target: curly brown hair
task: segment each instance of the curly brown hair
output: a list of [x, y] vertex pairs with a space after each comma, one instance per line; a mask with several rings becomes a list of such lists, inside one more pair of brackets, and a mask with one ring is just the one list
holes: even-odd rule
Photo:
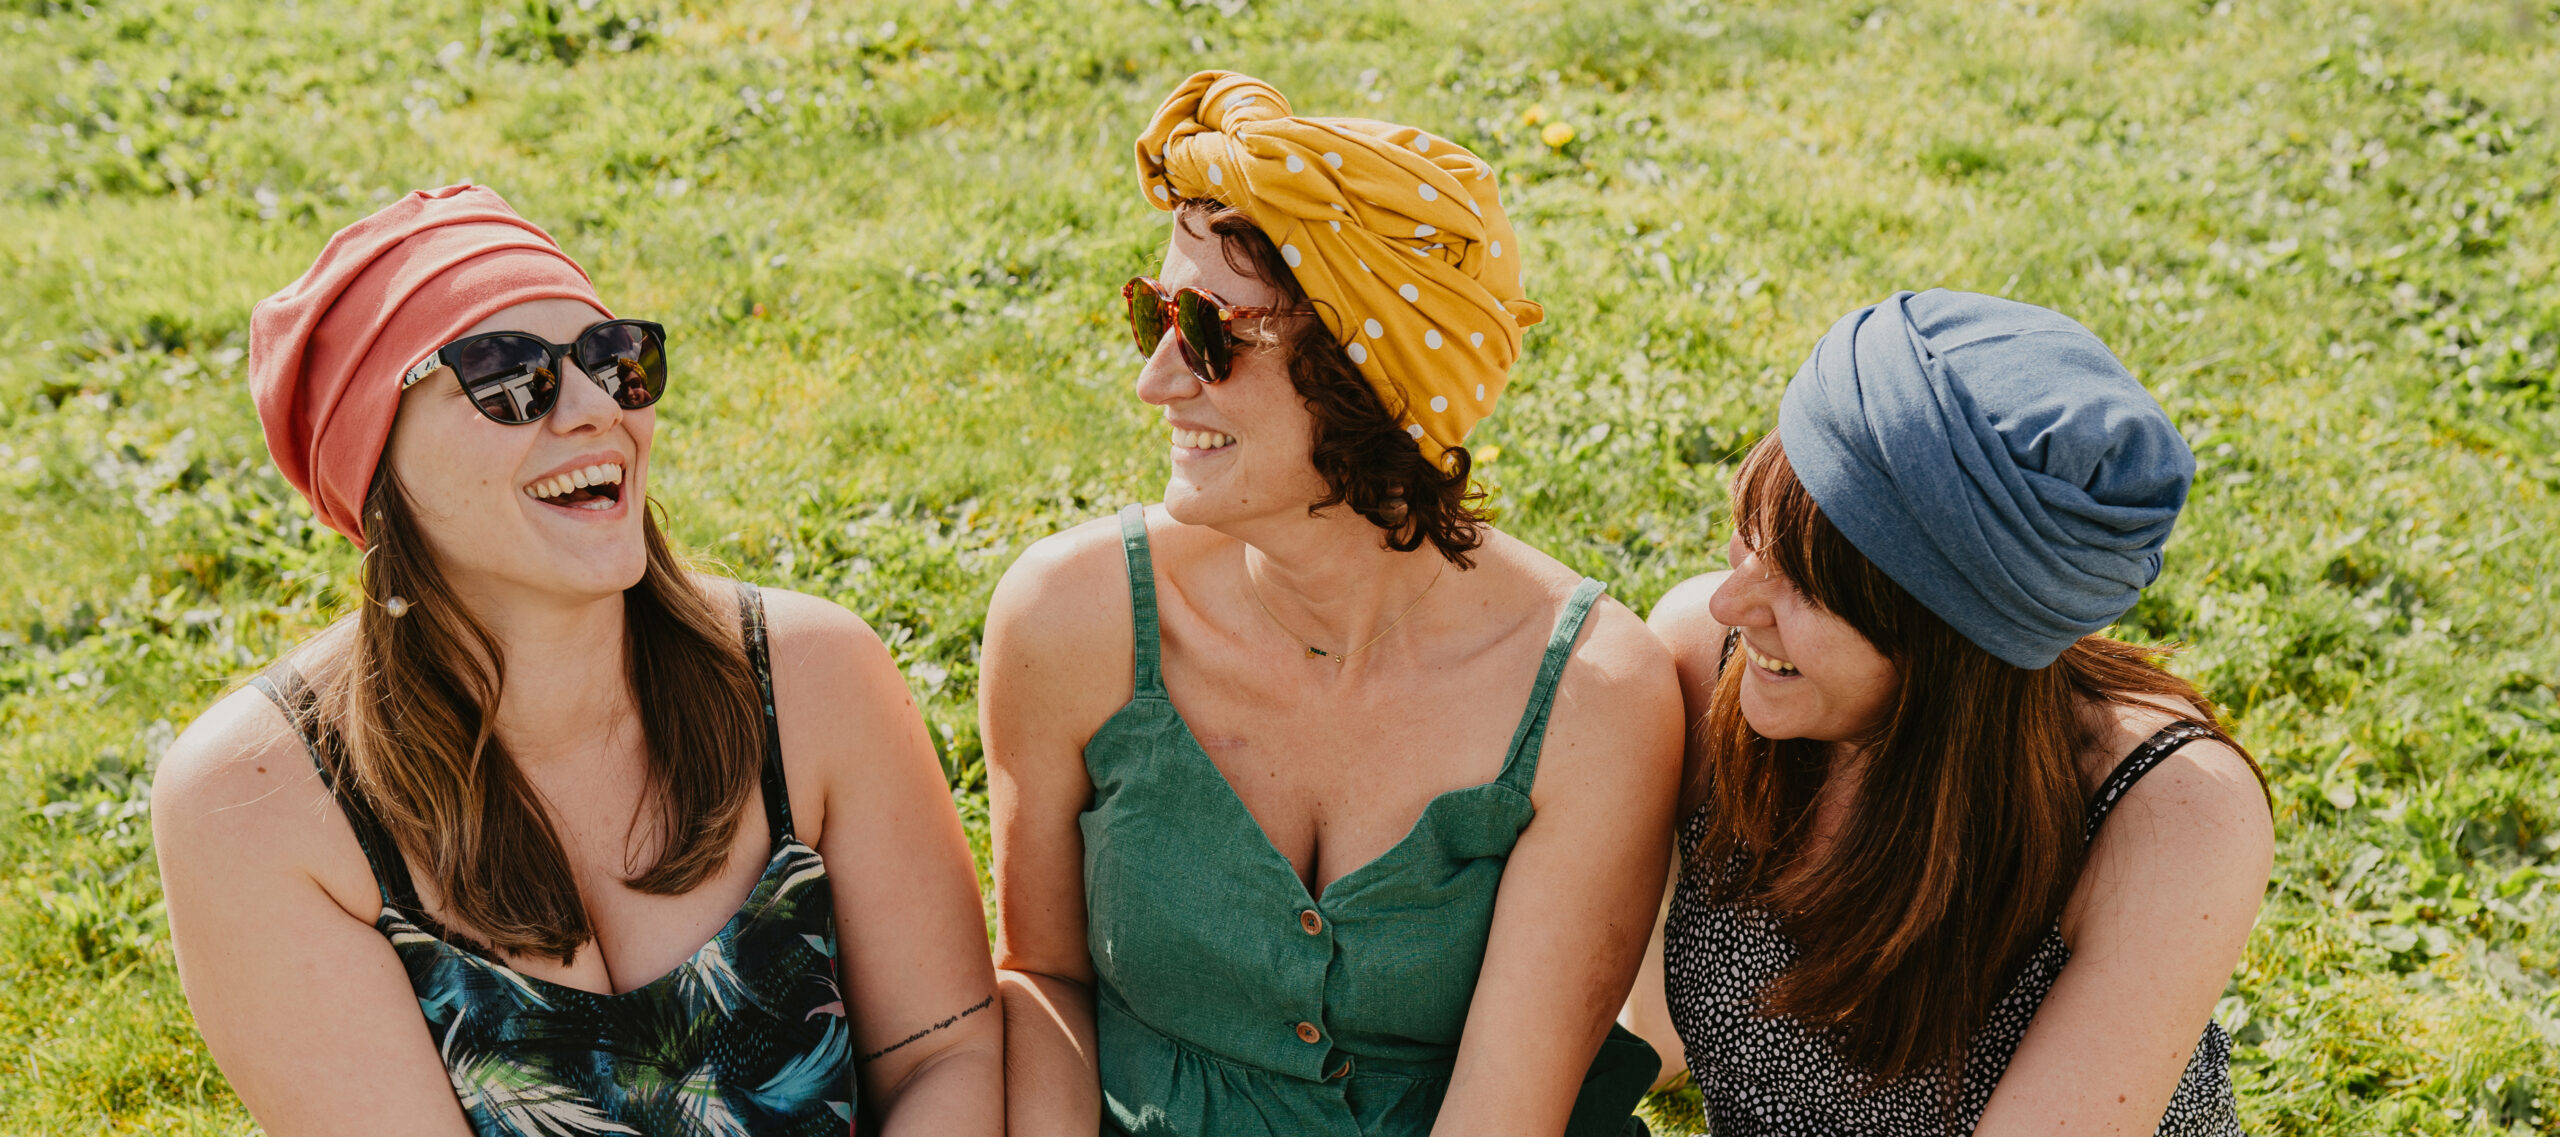
[[[1432, 463], [1359, 371], [1321, 319], [1296, 322], [1270, 342], [1282, 350], [1293, 386], [1314, 418], [1313, 465], [1330, 492], [1309, 507], [1310, 515], [1345, 504], [1385, 532], [1384, 545], [1399, 552], [1415, 551], [1427, 543], [1459, 569], [1472, 568], [1470, 553], [1481, 547], [1491, 518], [1483, 506], [1486, 494], [1471, 482], [1472, 457], [1464, 447], [1452, 447], [1447, 470]], [[1185, 201], [1176, 210], [1177, 223], [1198, 234], [1194, 221], [1205, 221], [1206, 233], [1220, 239], [1226, 262], [1237, 271], [1270, 284], [1281, 296], [1281, 308], [1315, 308], [1272, 241], [1243, 214], [1217, 202]]]

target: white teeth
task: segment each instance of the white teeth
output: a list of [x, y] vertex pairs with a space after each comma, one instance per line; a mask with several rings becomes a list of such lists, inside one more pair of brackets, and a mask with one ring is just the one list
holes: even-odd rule
[[1190, 449], [1213, 450], [1235, 443], [1234, 437], [1215, 432], [1197, 431], [1177, 428], [1171, 431], [1171, 441], [1177, 446]]
[[[620, 485], [625, 471], [620, 463], [604, 463], [566, 472], [526, 486], [522, 492], [536, 499], [556, 498], [583, 488], [607, 484]], [[596, 509], [610, 509], [615, 502], [599, 498], [594, 501], [580, 504], [577, 508]]]
[[1794, 674], [1798, 669], [1792, 663], [1767, 656], [1751, 648], [1746, 641], [1743, 647], [1745, 652], [1752, 662], [1769, 671], [1782, 674]]

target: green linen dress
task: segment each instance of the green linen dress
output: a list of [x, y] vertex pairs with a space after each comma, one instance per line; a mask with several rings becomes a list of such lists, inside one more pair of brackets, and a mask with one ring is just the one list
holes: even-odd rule
[[[1162, 681], [1160, 636], [1143, 507], [1120, 513], [1134, 610], [1135, 696], [1098, 730], [1084, 751], [1094, 795], [1081, 817], [1090, 951], [1095, 968], [1099, 1071], [1107, 1134], [1195, 1137], [1420, 1137], [1432, 1128], [1448, 1086], [1486, 946], [1506, 858], [1535, 812], [1529, 796], [1556, 685], [1601, 583], [1583, 580], [1556, 625], [1497, 779], [1435, 797], [1402, 841], [1311, 897], [1288, 859], [1272, 846], [1170, 701]], [[1660, 1068], [1645, 1042], [1614, 1026], [1588, 1073], [1565, 1133], [1570, 1137], [1623, 1137], [1647, 1132], [1631, 1111]]]

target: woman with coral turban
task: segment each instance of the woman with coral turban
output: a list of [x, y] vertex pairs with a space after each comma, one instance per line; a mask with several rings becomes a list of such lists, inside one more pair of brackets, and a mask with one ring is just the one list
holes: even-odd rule
[[264, 1132], [440, 1135], [744, 1133], [841, 1137], [861, 1112], [890, 1134], [1000, 1133], [1000, 1036], [969, 851], [902, 676], [867, 627], [832, 603], [690, 572], [659, 531], [646, 501], [656, 404], [670, 383], [664, 328], [610, 316], [584, 269], [493, 192], [467, 184], [410, 194], [336, 234], [304, 277], [256, 306], [251, 329], [251, 388], [274, 460], [324, 524], [364, 546], [357, 608], [206, 712], [167, 753], [155, 783], [153, 821], [181, 977], [208, 1047]]
[[1485, 162], [1445, 137], [1377, 121], [1296, 117], [1276, 89], [1243, 75], [1204, 72], [1175, 90], [1136, 144], [1140, 191], [1174, 218], [1164, 268], [1122, 290], [1142, 365], [1134, 386], [1170, 435], [1165, 499], [1042, 540], [1002, 580], [988, 619], [982, 688], [1008, 1029], [1009, 1105], [1017, 1132], [1219, 1135], [1642, 1132], [1631, 1111], [1658, 1066], [1651, 1049], [1610, 1022], [1632, 978], [1664, 869], [1680, 733], [1677, 692], [1664, 651], [1598, 584], [1490, 526], [1469, 483], [1468, 431], [1493, 409], [1540, 309], [1522, 294], [1519, 247]]

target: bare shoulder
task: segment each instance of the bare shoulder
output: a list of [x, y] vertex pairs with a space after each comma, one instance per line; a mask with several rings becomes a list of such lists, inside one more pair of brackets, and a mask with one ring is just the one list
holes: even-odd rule
[[247, 895], [245, 891], [289, 887], [304, 879], [315, 879], [352, 915], [374, 902], [370, 875], [301, 738], [279, 707], [257, 690], [244, 686], [223, 697], [186, 729], [165, 753], [155, 773], [152, 792], [154, 841], [165, 879], [179, 884], [172, 896], [181, 902], [199, 891], [186, 885], [211, 886], [228, 895]]
[[882, 640], [862, 618], [832, 601], [784, 589], [762, 589], [776, 720], [795, 813], [813, 833], [824, 834], [826, 813], [812, 810], [817, 801], [853, 785], [872, 793], [895, 783], [896, 765], [933, 752], [922, 740], [919, 712], [902, 673]]
[[[1659, 696], [1666, 688], [1670, 659], [1642, 620], [1615, 598], [1605, 592], [1591, 604], [1558, 687], [1558, 703], [1620, 697], [1641, 701]], [[1521, 629], [1545, 637], [1584, 578], [1582, 574], [1535, 547], [1495, 530], [1475, 554], [1476, 567], [1469, 572], [1488, 575], [1495, 595], [1508, 599], [1497, 603], [1518, 604], [1533, 596], [1541, 607], [1520, 612]]]
[[[2216, 738], [2201, 738], [2180, 746], [2125, 790], [2102, 827], [2094, 858], [2111, 843], [2148, 846], [2159, 843], [2194, 849], [2214, 860], [2272, 854], [2272, 816], [2259, 772], [2238, 749]], [[2117, 733], [2119, 761], [2177, 716], [2126, 709], [2125, 728]]]
[[[759, 587], [756, 592], [761, 609], [777, 711], [785, 718], [859, 712], [874, 704], [894, 706], [904, 703], [903, 682], [883, 642], [863, 619], [832, 601], [784, 589]], [[746, 585], [726, 578], [696, 573], [694, 583], [719, 611], [737, 609]]]
[[1728, 569], [1687, 578], [1666, 592], [1653, 607], [1646, 621], [1685, 675], [1695, 671], [1711, 678], [1719, 668], [1723, 643], [1728, 629], [1711, 614], [1709, 600], [1730, 574]]
[[896, 675], [885, 646], [867, 622], [843, 606], [824, 599], [784, 589], [759, 588], [764, 605], [769, 646], [778, 683], [785, 669], [812, 668], [831, 679], [847, 683], [880, 676], [877, 669], [888, 666], [890, 676]]
[[[222, 834], [253, 838], [259, 826], [275, 824], [283, 815], [307, 817], [313, 794], [326, 795], [301, 739], [280, 708], [255, 688], [244, 686], [223, 697], [197, 719], [171, 745], [155, 771], [152, 794], [154, 816], [168, 828], [168, 836], [191, 841]], [[292, 808], [278, 810], [280, 801]]]
[[[1543, 810], [1569, 797], [1617, 801], [1664, 796], [1679, 767], [1677, 740], [1680, 700], [1668, 653], [1631, 610], [1605, 594], [1593, 602], [1556, 687], [1533, 792]], [[1579, 573], [1526, 544], [1499, 535], [1479, 553], [1479, 571], [1524, 574], [1531, 587], [1550, 597], [1558, 613], [1582, 578]]]
[[1592, 605], [1581, 640], [1574, 650], [1560, 690], [1579, 699], [1597, 698], [1631, 700], [1623, 709], [1636, 712], [1648, 704], [1668, 698], [1675, 707], [1679, 696], [1672, 682], [1672, 655], [1641, 619], [1617, 600], [1604, 595]]
[[[1033, 542], [1008, 570], [1000, 587], [1027, 585], [1048, 588], [1073, 582], [1092, 583], [1092, 578], [1106, 576], [1116, 579], [1125, 577], [1125, 558], [1120, 524], [1116, 515], [1090, 519]], [[1161, 509], [1150, 507], [1150, 540], [1159, 539], [1165, 526], [1157, 516]]]
[[1000, 634], [1027, 645], [1057, 640], [1076, 643], [1091, 634], [1122, 629], [1129, 619], [1128, 572], [1118, 520], [1107, 517], [1088, 521], [1034, 542], [1004, 573], [989, 604], [989, 637]]
[[1666, 791], [1680, 764], [1681, 697], [1669, 655], [1639, 619], [1622, 605], [1604, 598], [1595, 604], [1556, 690], [1539, 782], [1541, 790], [1580, 781], [1582, 772], [1613, 778], [1635, 773], [1649, 783], [1659, 780]]
[[[2065, 938], [2073, 938], [2090, 905], [2144, 910], [2157, 885], [2175, 881], [2176, 905], [2223, 907], [2235, 919], [2254, 911], [2273, 863], [2273, 819], [2258, 771], [2238, 749], [2215, 738], [2186, 742], [2133, 783], [2112, 806], [2090, 849], [2081, 889], [2066, 916]], [[2162, 727], [2186, 715], [2148, 707], [2109, 707], [2116, 724], [2106, 743], [2119, 762]]]
[[[2193, 821], [2214, 826], [2237, 824], [2244, 829], [2271, 833], [2272, 821], [2259, 771], [2237, 748], [2217, 738], [2201, 738], [2180, 746], [2128, 789], [2114, 813], [2155, 814], [2165, 809], [2190, 814]], [[2166, 727], [2181, 721], [2197, 721], [2198, 711], [2163, 696], [2144, 696], [2138, 705], [2108, 704], [2099, 709], [2107, 722], [2092, 756], [2090, 784], [2095, 788], [2119, 764]], [[2113, 814], [2106, 828], [2113, 829], [2118, 822]]]

